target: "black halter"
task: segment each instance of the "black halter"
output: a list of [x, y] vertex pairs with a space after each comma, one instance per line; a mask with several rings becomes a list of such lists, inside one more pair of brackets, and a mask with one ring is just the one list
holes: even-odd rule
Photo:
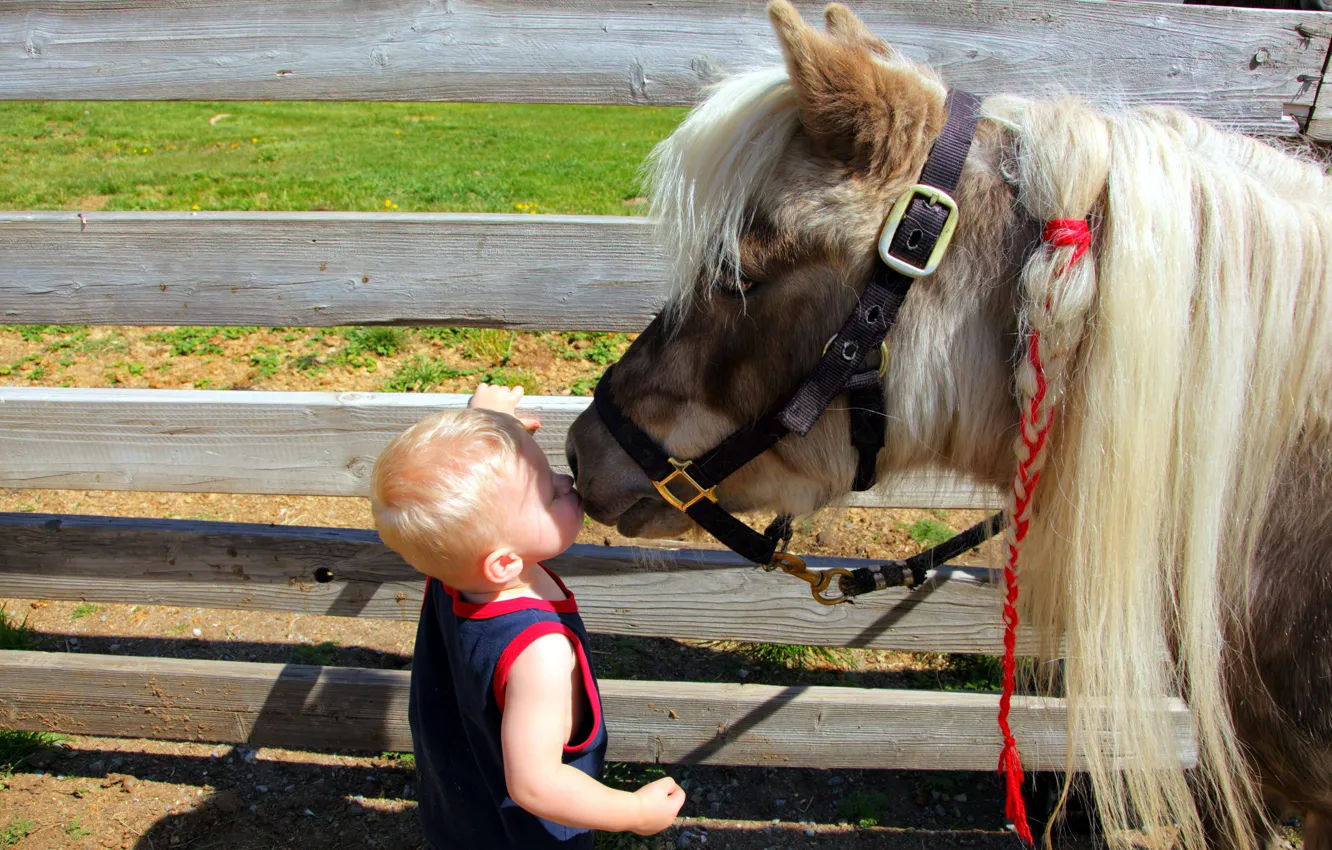
[[[734, 432], [700, 458], [684, 461], [671, 457], [615, 404], [609, 388], [609, 368], [597, 385], [594, 400], [598, 414], [616, 440], [652, 480], [661, 496], [738, 554], [770, 570], [780, 568], [809, 582], [816, 600], [832, 605], [890, 584], [913, 586], [923, 583], [925, 570], [980, 543], [998, 528], [996, 517], [943, 544], [908, 561], [854, 570], [809, 570], [799, 557], [778, 550], [790, 539], [789, 517], [780, 517], [761, 535], [717, 505], [715, 489], [725, 479], [790, 433], [806, 435], [838, 394], [849, 393], [850, 438], [859, 455], [853, 490], [864, 490], [874, 485], [878, 453], [884, 445], [886, 417], [882, 377], [888, 361], [884, 341], [914, 280], [932, 274], [946, 250], [957, 222], [958, 210], [952, 197], [974, 134], [981, 101], [969, 93], [954, 89], [947, 95], [947, 123], [930, 152], [917, 183], [897, 200], [882, 229], [874, 272], [856, 306], [826, 347], [820, 361], [791, 394], [775, 404], [755, 421]], [[824, 595], [834, 578], [839, 578], [839, 596]], [[952, 550], [977, 537], [964, 548]]]

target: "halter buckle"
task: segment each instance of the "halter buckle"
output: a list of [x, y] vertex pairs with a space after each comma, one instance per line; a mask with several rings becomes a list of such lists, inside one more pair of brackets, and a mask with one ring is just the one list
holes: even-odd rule
[[[669, 463], [676, 469], [660, 481], [652, 481], [655, 487], [664, 500], [680, 511], [686, 511], [695, 504], [705, 498], [715, 503], [717, 499], [715, 493], [715, 485], [705, 489], [688, 474], [687, 469], [692, 465], [692, 461], [680, 461], [674, 458], [668, 458]], [[678, 495], [669, 489], [671, 485], [680, 480], [693, 488], [693, 492], [687, 492], [682, 495]]]
[[[946, 191], [924, 184], [916, 184], [901, 195], [895, 203], [886, 220], [878, 244], [878, 250], [881, 258], [887, 266], [908, 277], [917, 278], [928, 276], [936, 270], [951, 240], [958, 218], [958, 209], [955, 201]], [[948, 213], [934, 246], [924, 266], [918, 267], [892, 254], [891, 245], [898, 228], [912, 200], [920, 197], [933, 205], [940, 205], [946, 208]]]

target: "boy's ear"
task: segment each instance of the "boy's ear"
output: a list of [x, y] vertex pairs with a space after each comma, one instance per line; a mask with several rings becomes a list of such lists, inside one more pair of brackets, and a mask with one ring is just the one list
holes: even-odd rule
[[500, 585], [507, 584], [519, 576], [524, 568], [524, 562], [522, 558], [510, 549], [497, 549], [483, 557], [482, 568], [483, 577], [490, 583]]

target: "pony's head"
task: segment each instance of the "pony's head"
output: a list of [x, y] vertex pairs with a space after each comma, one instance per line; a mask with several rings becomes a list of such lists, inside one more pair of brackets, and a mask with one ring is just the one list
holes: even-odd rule
[[[915, 179], [945, 120], [946, 89], [935, 73], [904, 58], [871, 34], [844, 6], [829, 6], [826, 33], [809, 28], [790, 5], [773, 4], [770, 14], [787, 60], [787, 68], [755, 72], [725, 82], [653, 153], [648, 167], [652, 212], [659, 218], [672, 274], [671, 298], [661, 314], [628, 350], [611, 375], [613, 397], [632, 419], [675, 457], [696, 457], [789, 392], [812, 367], [868, 282], [883, 221], [896, 199]], [[1006, 364], [1017, 328], [1011, 304], [1019, 252], [1000, 250], [1019, 241], [1011, 193], [999, 176], [993, 146], [979, 146], [960, 191], [961, 220], [947, 261], [907, 301], [892, 339], [888, 375], [888, 447], [879, 465], [883, 472], [931, 463], [951, 464], [995, 483], [1008, 476], [1006, 431], [1017, 421]], [[842, 402], [836, 402], [807, 437], [786, 440], [727, 480], [718, 491], [722, 507], [808, 513], [849, 489], [857, 466]], [[688, 528], [689, 520], [665, 503], [592, 412], [571, 428], [568, 451], [592, 518], [636, 536], [669, 536]], [[988, 122], [978, 132], [994, 135]]]
[[[1203, 848], [1205, 817], [1238, 848], [1252, 848], [1257, 790], [1227, 703], [1225, 671], [1249, 640], [1248, 573], [1273, 497], [1273, 476], [1299, 454], [1328, 458], [1332, 432], [1332, 219], [1328, 181], [1313, 165], [1166, 108], [1105, 116], [1072, 99], [1044, 101], [989, 97], [955, 195], [961, 219], [939, 270], [912, 286], [888, 342], [886, 445], [879, 458], [880, 476], [926, 463], [947, 466], [986, 482], [1011, 485], [1010, 508], [1020, 519], [1024, 616], [1052, 654], [1065, 642], [1070, 764], [1090, 772], [1103, 826], [1112, 843]], [[610, 391], [630, 418], [676, 458], [696, 458], [789, 393], [818, 360], [868, 281], [882, 224], [894, 202], [915, 180], [945, 120], [945, 88], [939, 78], [875, 38], [844, 6], [828, 7], [826, 33], [807, 26], [785, 0], [775, 0], [769, 11], [787, 66], [724, 82], [653, 154], [647, 172], [674, 277], [669, 302], [611, 373]], [[722, 508], [809, 512], [849, 489], [857, 465], [844, 409], [835, 401], [806, 437], [789, 436], [726, 480], [717, 491]], [[592, 408], [573, 423], [567, 447], [589, 515], [630, 535], [673, 536], [689, 528], [613, 438]], [[1163, 698], [1186, 694], [1197, 727], [1199, 770], [1190, 777], [1181, 769]], [[1042, 242], [1043, 224], [1060, 218], [1090, 222], [1090, 251]]]

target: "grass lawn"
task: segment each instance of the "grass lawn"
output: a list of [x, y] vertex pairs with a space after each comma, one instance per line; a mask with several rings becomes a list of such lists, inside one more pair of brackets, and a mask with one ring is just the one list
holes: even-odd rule
[[685, 110], [641, 107], [402, 103], [198, 103], [0, 102], [0, 208], [15, 210], [281, 210], [515, 212], [615, 215], [640, 211], [637, 168], [650, 149], [673, 129]]

